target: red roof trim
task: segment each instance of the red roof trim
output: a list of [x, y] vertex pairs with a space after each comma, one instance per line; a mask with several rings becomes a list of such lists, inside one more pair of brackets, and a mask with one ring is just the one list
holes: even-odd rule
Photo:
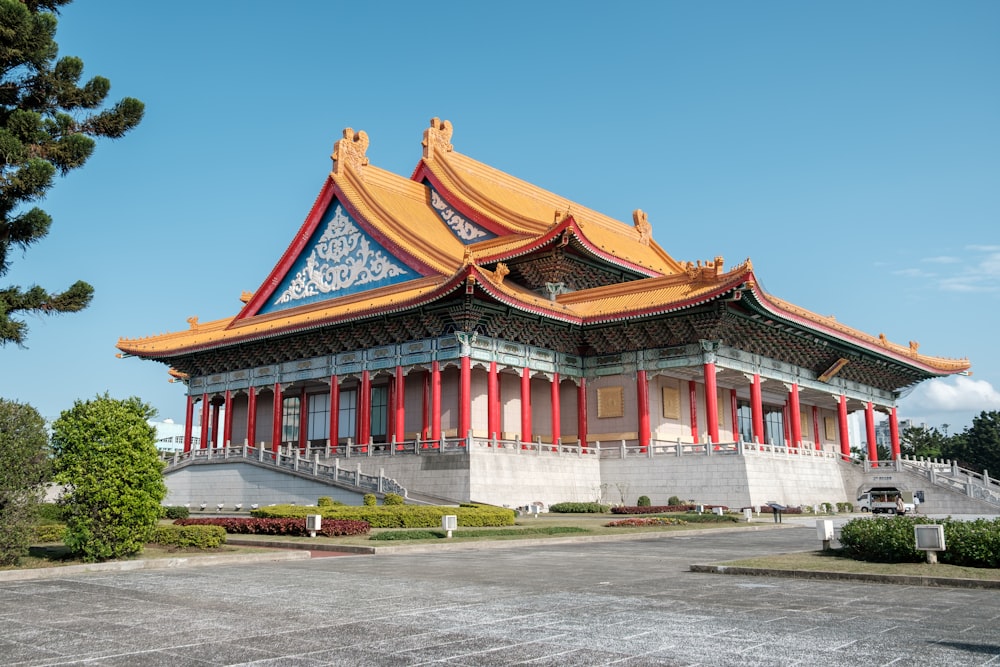
[[424, 179], [430, 182], [433, 187], [448, 203], [453, 208], [476, 224], [501, 237], [509, 235], [517, 232], [467, 206], [465, 200], [446, 187], [427, 166], [422, 158], [410, 179], [421, 184]]
[[233, 323], [256, 315], [278, 287], [312, 235], [334, 195], [334, 185], [331, 178], [327, 177], [320, 192], [295, 237], [289, 245], [275, 266], [253, 296], [234, 319]]

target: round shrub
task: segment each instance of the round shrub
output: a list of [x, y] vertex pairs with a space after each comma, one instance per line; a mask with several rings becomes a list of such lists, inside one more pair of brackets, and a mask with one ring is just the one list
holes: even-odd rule
[[377, 505], [377, 497], [372, 493], [368, 493], [363, 496], [363, 504], [366, 506], [373, 506]]
[[642, 507], [647, 507], [651, 506], [651, 501], [649, 497], [645, 495], [641, 495], [637, 500], [637, 506]]
[[163, 517], [167, 519], [173, 520], [185, 518], [188, 518], [190, 513], [189, 509], [185, 506], [167, 506], [163, 508]]
[[668, 498], [667, 505], [672, 506], [677, 506], [685, 504], [680, 498], [674, 495]]
[[383, 504], [387, 506], [393, 506], [404, 505], [404, 499], [401, 495], [394, 493], [385, 493], [383, 500]]

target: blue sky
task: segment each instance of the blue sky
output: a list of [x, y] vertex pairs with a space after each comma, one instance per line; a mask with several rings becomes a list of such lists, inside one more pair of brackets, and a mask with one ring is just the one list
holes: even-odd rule
[[893, 342], [918, 341], [923, 354], [971, 359], [973, 376], [926, 382], [900, 402], [900, 416], [958, 432], [983, 410], [1000, 410], [1000, 362], [995, 351], [1000, 311], [1000, 2], [920, 2], [586, 2], [226, 2], [141, 3], [106, 0], [69, 4], [60, 17], [60, 53], [82, 57], [86, 74], [109, 77], [114, 99], [131, 95], [147, 103], [142, 125], [123, 140], [102, 142], [87, 166], [59, 180], [42, 206], [55, 217], [51, 235], [19, 258], [2, 282], [62, 289], [81, 278], [96, 286], [94, 304], [83, 313], [50, 318], [30, 316], [27, 349], [0, 347], [0, 396], [33, 404], [48, 418], [97, 393], [142, 396], [166, 418], [183, 419], [184, 387], [169, 383], [163, 364], [115, 357], [117, 339], [185, 329], [190, 315], [206, 322], [237, 313], [241, 291], [257, 289], [298, 229], [330, 168], [331, 147], [346, 126], [367, 131], [371, 163], [408, 177], [420, 157], [422, 132], [432, 116], [453, 121], [456, 150], [628, 223], [635, 207], [647, 211], [656, 241], [681, 262], [724, 256], [728, 268], [750, 257], [767, 292]]

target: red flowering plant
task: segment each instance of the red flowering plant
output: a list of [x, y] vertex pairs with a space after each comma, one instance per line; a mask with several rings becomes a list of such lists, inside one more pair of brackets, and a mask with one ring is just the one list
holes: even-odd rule
[[[252, 518], [230, 517], [208, 517], [204, 518], [175, 519], [174, 525], [208, 525], [221, 526], [230, 534], [253, 534], [299, 536], [305, 536], [309, 534], [306, 528], [306, 520], [302, 518]], [[338, 520], [324, 519], [317, 535], [331, 537], [368, 534], [371, 526], [367, 521], [351, 520]]]

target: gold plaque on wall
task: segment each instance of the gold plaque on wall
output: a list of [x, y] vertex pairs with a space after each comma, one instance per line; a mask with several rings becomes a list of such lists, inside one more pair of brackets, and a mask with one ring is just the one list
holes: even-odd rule
[[824, 420], [825, 440], [832, 441], [836, 440], [836, 429], [835, 422], [834, 418], [830, 417], [825, 417]]
[[670, 386], [664, 386], [661, 391], [662, 397], [662, 409], [663, 417], [667, 419], [679, 420], [681, 411], [680, 400], [680, 393], [678, 388]]
[[610, 387], [598, 388], [597, 393], [597, 406], [598, 418], [607, 418], [622, 417], [624, 414], [624, 393], [622, 385], [615, 387]]

